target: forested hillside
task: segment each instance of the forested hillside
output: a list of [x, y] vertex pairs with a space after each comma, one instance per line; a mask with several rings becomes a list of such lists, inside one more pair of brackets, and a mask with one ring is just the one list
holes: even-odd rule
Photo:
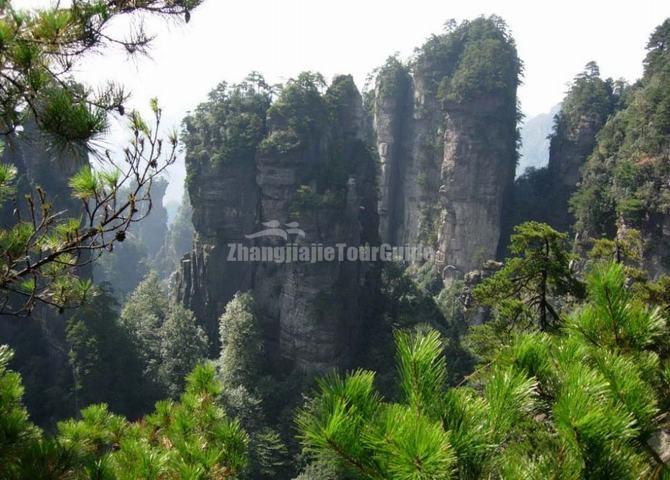
[[[188, 23], [201, 0], [80, 1], [27, 12], [0, 0], [0, 117], [3, 149], [0, 176], [0, 479], [276, 479], [280, 480], [557, 479], [670, 479], [670, 130], [670, 18], [650, 35], [642, 78], [633, 83], [603, 77], [595, 60], [575, 75], [551, 121], [546, 166], [531, 167], [515, 179], [520, 151], [531, 152], [543, 139], [522, 134], [518, 91], [524, 68], [510, 27], [495, 14], [447, 24], [408, 57], [390, 56], [361, 91], [347, 73], [326, 80], [319, 72], [301, 72], [275, 85], [255, 71], [237, 83], [222, 80], [183, 121], [179, 133], [166, 130], [158, 100], [146, 99], [150, 116], [126, 110], [128, 98], [120, 84], [101, 90], [74, 81], [74, 70], [84, 53], [118, 47], [130, 54], [145, 54], [153, 40], [137, 18], [166, 18]], [[187, 167], [186, 196], [170, 223], [164, 202], [168, 181], [165, 172], [183, 153]], [[124, 124], [130, 140], [117, 155], [96, 146], [113, 118]], [[538, 133], [546, 130], [547, 118], [536, 120]]]

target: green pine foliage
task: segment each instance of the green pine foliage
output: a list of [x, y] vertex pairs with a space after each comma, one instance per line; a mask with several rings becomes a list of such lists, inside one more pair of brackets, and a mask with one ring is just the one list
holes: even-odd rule
[[558, 232], [545, 224], [534, 222], [527, 222], [516, 227], [508, 248], [513, 257], [506, 261], [503, 268], [475, 288], [474, 296], [481, 304], [496, 309], [500, 316], [512, 323], [519, 321], [537, 321], [541, 329], [548, 329], [560, 320], [560, 310], [554, 301], [569, 295], [577, 297], [582, 296], [582, 285], [577, 279], [571, 265], [573, 258], [568, 249], [567, 235]]
[[209, 342], [207, 336], [198, 324], [192, 312], [180, 305], [169, 301], [165, 285], [153, 270], [138, 286], [128, 299], [121, 312], [120, 321], [129, 334], [133, 346], [139, 354], [142, 366], [142, 370], [147, 386], [145, 394], [154, 401], [167, 395], [173, 398], [182, 390], [184, 376], [199, 362], [207, 356]]
[[4, 344], [0, 349], [0, 477], [9, 479], [20, 478], [21, 470], [21, 460], [26, 455], [26, 451], [33, 448], [39, 442], [41, 435], [39, 430], [30, 422], [28, 412], [22, 403], [22, 399], [24, 391], [20, 375], [8, 369], [9, 363], [12, 359], [14, 353]]
[[[43, 8], [30, 10], [16, 7], [11, 0], [3, 0], [0, 4], [0, 42], [4, 53], [0, 67], [2, 71], [0, 102], [2, 106], [0, 118], [4, 131], [14, 129], [25, 121], [26, 115], [32, 115], [42, 129], [63, 142], [86, 142], [107, 129], [107, 113], [115, 110], [121, 112], [128, 95], [121, 86], [111, 83], [106, 87], [98, 90], [74, 84], [71, 80], [71, 75], [79, 59], [86, 53], [114, 45], [123, 47], [128, 54], [145, 53], [152, 39], [140, 26], [129, 27], [126, 38], [118, 35], [118, 20], [131, 14], [143, 12], [190, 19], [190, 11], [200, 4], [202, 0], [139, 0], [123, 0], [111, 2], [85, 0], [66, 7], [57, 4]], [[117, 20], [116, 32], [110, 31], [110, 23]]]
[[156, 404], [155, 411], [135, 424], [110, 412], [105, 404], [92, 405], [83, 410], [80, 418], [59, 422], [55, 436], [47, 437], [29, 421], [26, 410], [21, 404], [22, 387], [19, 375], [6, 368], [12, 352], [6, 347], [0, 347], [0, 470], [0, 477], [7, 480], [32, 478], [83, 479], [97, 478], [127, 480], [142, 478], [147, 479], [235, 479], [246, 467], [248, 438], [238, 422], [228, 417], [217, 399], [221, 392], [221, 386], [216, 377], [215, 367], [210, 364], [198, 365], [187, 377], [185, 390], [178, 401], [162, 401]]
[[620, 264], [599, 264], [588, 277], [588, 301], [574, 310], [554, 332], [518, 331], [460, 387], [447, 388], [445, 378], [449, 360], [444, 357], [439, 336], [435, 331], [397, 334], [398, 383], [402, 393], [397, 399], [383, 399], [374, 389], [374, 372], [357, 371], [344, 376], [330, 375], [321, 380], [316, 392], [296, 417], [305, 453], [336, 468], [347, 478], [375, 479], [496, 478], [563, 478], [616, 479], [663, 478], [669, 474], [651, 440], [662, 429], [668, 384], [665, 373], [667, 362], [663, 332], [668, 330], [667, 320], [657, 310], [644, 304], [627, 288], [624, 268]]

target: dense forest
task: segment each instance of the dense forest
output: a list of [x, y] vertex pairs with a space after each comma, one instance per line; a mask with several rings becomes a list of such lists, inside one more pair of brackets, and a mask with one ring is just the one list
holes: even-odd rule
[[[595, 60], [576, 74], [556, 112], [523, 124], [516, 90], [523, 79], [523, 63], [508, 25], [495, 15], [448, 23], [407, 58], [391, 55], [361, 92], [350, 74], [327, 79], [317, 72], [302, 72], [280, 84], [271, 84], [257, 71], [238, 83], [222, 82], [182, 122], [180, 131], [166, 133], [158, 100], [146, 99], [151, 116], [128, 110], [124, 86], [111, 83], [101, 91], [73, 80], [77, 64], [87, 52], [119, 47], [132, 55], [146, 55], [153, 40], [136, 18], [188, 22], [202, 0], [85, 0], [27, 12], [0, 0], [0, 402], [0, 479], [255, 479], [333, 480], [358, 479], [670, 479], [670, 18], [650, 33], [642, 78], [632, 83], [603, 77]], [[166, 209], [167, 171], [183, 152], [187, 171], [184, 198], [176, 211]], [[100, 148], [95, 141], [108, 130], [110, 117], [125, 123], [129, 140], [116, 154]], [[414, 245], [433, 253], [427, 257], [375, 256], [374, 249]], [[323, 248], [346, 252], [341, 258], [308, 257]], [[296, 258], [253, 259], [253, 255], [292, 251]]]

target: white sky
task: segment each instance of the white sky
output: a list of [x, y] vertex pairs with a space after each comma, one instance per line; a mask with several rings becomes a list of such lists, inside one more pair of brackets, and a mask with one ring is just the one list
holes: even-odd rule
[[[208, 0], [194, 12], [188, 26], [150, 23], [157, 35], [150, 57], [130, 62], [123, 54], [111, 52], [89, 59], [79, 67], [78, 77], [89, 84], [113, 79], [125, 84], [133, 94], [132, 106], [144, 106], [152, 96], [158, 97], [168, 122], [177, 126], [185, 112], [194, 108], [216, 84], [223, 80], [236, 83], [253, 70], [261, 71], [270, 82], [282, 81], [304, 70], [320, 71], [327, 78], [343, 73], [351, 73], [361, 89], [369, 72], [383, 63], [387, 56], [399, 52], [405, 58], [432, 33], [439, 33], [448, 18], [459, 20], [495, 13], [503, 17], [510, 27], [525, 67], [524, 82], [519, 91], [523, 112], [530, 115], [546, 112], [562, 99], [568, 82], [589, 60], [597, 60], [603, 76], [635, 80], [641, 75], [645, 44], [653, 29], [670, 15], [670, 2], [666, 0], [567, 0], [559, 1], [483, 0], [442, 1], [356, 0]], [[172, 200], [181, 197], [182, 164], [173, 168], [168, 196]], [[51, 0], [13, 0], [15, 8], [49, 5]]]

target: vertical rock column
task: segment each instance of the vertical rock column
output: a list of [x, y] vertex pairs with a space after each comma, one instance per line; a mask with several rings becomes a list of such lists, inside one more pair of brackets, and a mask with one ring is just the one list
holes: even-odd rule
[[499, 111], [509, 110], [509, 105], [505, 108], [503, 99], [492, 97], [484, 97], [464, 106], [453, 104], [448, 106], [446, 118], [444, 155], [442, 169], [442, 185], [440, 189], [440, 199], [444, 214], [438, 241], [440, 250], [444, 255], [446, 277], [459, 277], [477, 268], [486, 260], [495, 258], [500, 238], [503, 207], [506, 196], [513, 184], [515, 168], [515, 125], [514, 118], [494, 121]]

